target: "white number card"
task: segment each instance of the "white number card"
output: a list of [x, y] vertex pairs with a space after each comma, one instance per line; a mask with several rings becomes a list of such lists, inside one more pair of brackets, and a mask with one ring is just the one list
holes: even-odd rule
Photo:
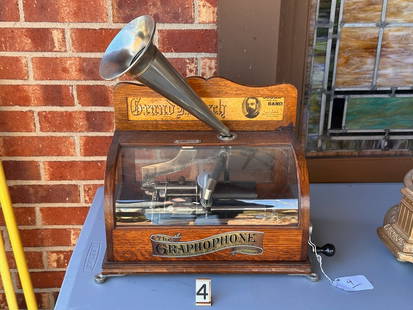
[[195, 301], [197, 306], [210, 306], [212, 305], [211, 286], [211, 279], [196, 279], [195, 292]]

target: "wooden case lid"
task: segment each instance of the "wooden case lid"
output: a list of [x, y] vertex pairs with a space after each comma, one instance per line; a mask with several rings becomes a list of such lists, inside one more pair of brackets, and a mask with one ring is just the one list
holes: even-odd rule
[[[295, 87], [289, 84], [274, 85], [262, 87], [254, 87], [241, 85], [219, 77], [214, 77], [207, 80], [199, 77], [191, 77], [186, 79], [189, 84], [218, 117], [233, 131], [273, 131], [285, 127], [292, 131], [296, 124], [297, 96], [297, 91]], [[203, 131], [213, 129], [201, 121], [190, 115], [181, 108], [170, 102], [164, 97], [147, 87], [129, 83], [121, 83], [116, 86], [114, 93], [115, 119], [116, 130], [124, 131], [128, 130], [145, 131], [176, 131], [180, 130]]]

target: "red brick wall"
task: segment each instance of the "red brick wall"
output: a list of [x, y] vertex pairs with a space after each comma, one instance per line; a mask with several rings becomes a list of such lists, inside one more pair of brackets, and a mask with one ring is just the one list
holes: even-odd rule
[[[0, 155], [3, 161], [32, 277], [41, 308], [49, 309], [53, 307], [67, 264], [96, 189], [103, 184], [103, 178], [107, 147], [110, 142], [113, 128], [113, 109], [111, 101], [111, 88], [116, 82], [103, 81], [98, 75], [99, 62], [105, 48], [112, 38], [125, 23], [137, 16], [145, 14], [152, 14], [158, 22], [155, 42], [184, 76], [196, 75], [209, 76], [214, 74], [216, 66], [216, 0], [2, 0], [0, 10]], [[0, 309], [5, 309], [5, 297], [0, 291]], [[3, 232], [9, 252], [10, 246], [7, 237]], [[18, 287], [17, 278], [14, 272], [14, 278]], [[23, 300], [21, 293], [18, 299]]]

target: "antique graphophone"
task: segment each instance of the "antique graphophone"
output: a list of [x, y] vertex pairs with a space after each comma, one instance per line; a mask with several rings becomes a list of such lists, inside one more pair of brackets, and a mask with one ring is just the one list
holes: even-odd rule
[[279, 85], [264, 87], [246, 87], [218, 77], [210, 79], [190, 78], [185, 81], [151, 42], [156, 29], [153, 19], [147, 15], [132, 21], [119, 32], [107, 49], [101, 63], [100, 72], [104, 79], [114, 79], [127, 72], [146, 86], [120, 82], [114, 93], [115, 117], [116, 128], [107, 161], [105, 180], [105, 207], [107, 250], [102, 274], [98, 279], [117, 274], [202, 272], [225, 273], [284, 273], [314, 276], [307, 255], [307, 243], [309, 236], [309, 187], [305, 159], [301, 145], [296, 138], [296, 89], [290, 85]]

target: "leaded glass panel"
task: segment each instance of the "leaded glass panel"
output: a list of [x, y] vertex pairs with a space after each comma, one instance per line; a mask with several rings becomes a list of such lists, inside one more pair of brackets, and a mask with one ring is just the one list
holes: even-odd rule
[[[413, 13], [413, 0], [319, 0], [315, 34], [313, 45], [311, 76], [307, 101], [309, 111], [308, 140], [307, 148], [311, 152], [322, 152], [332, 150], [345, 150], [354, 151], [374, 149], [411, 149], [413, 136]], [[391, 144], [384, 142], [392, 140]]]

